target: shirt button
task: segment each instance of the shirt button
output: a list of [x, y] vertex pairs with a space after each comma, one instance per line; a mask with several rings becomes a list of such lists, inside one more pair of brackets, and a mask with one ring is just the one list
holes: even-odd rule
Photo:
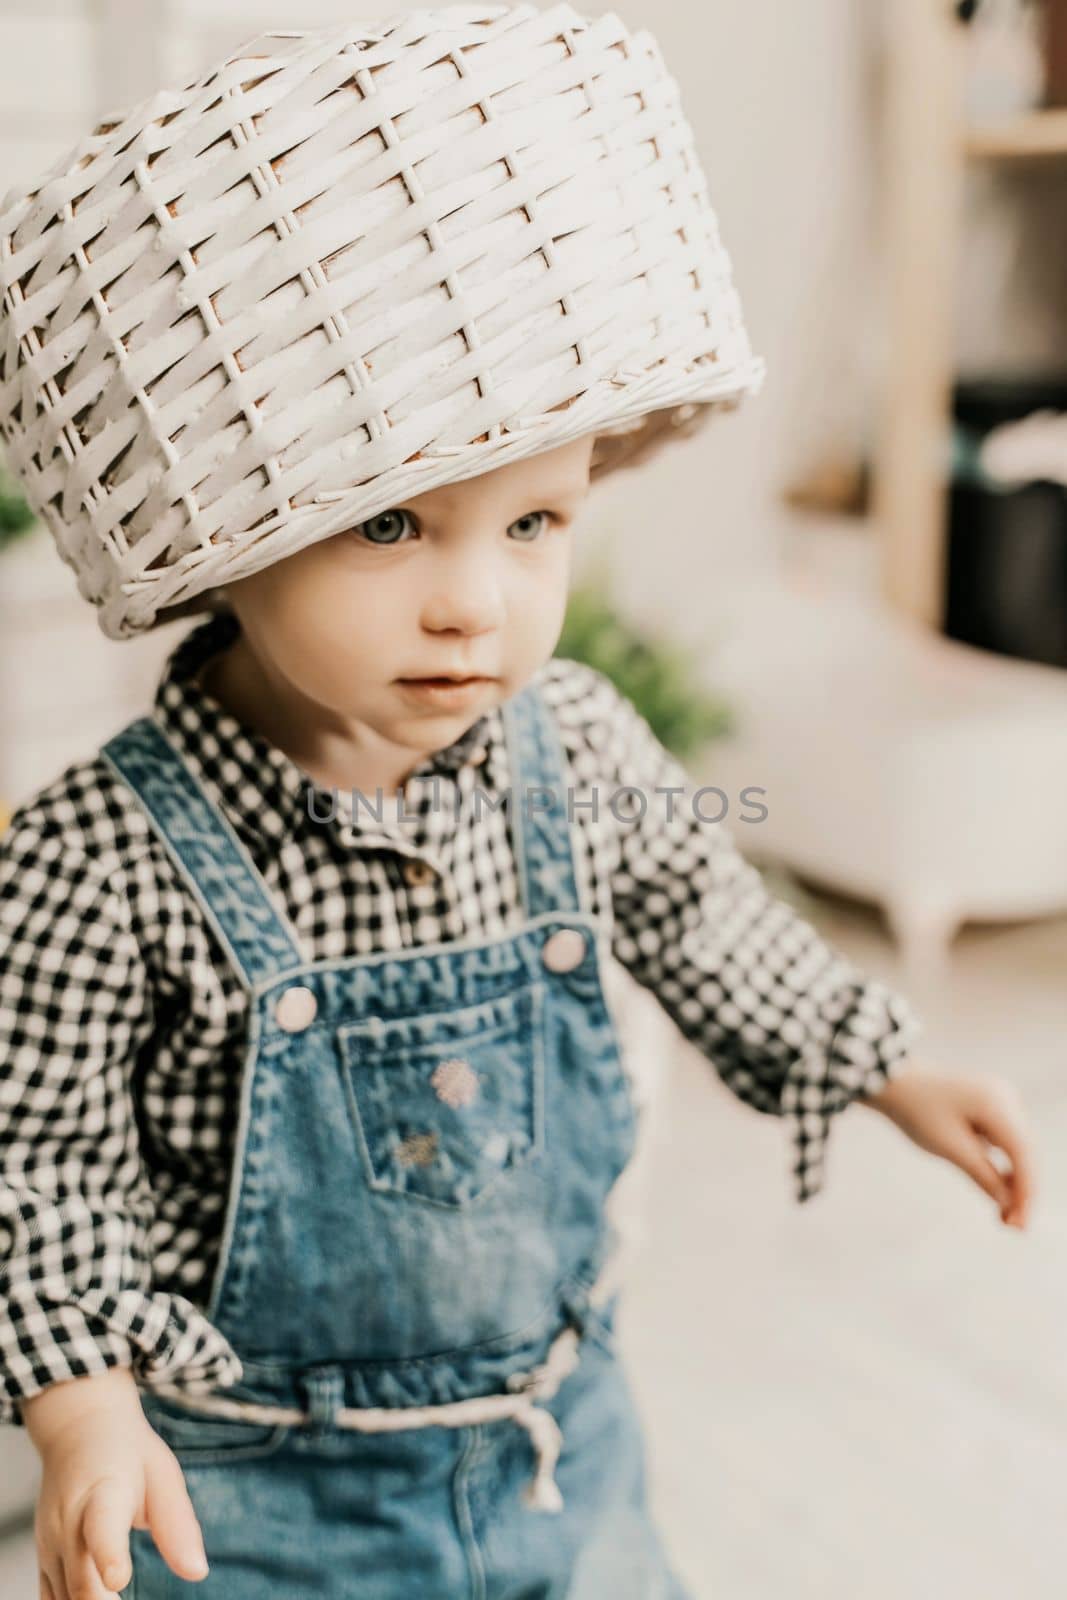
[[279, 1027], [288, 1032], [299, 1032], [308, 1027], [313, 1021], [317, 1013], [317, 1001], [314, 994], [309, 988], [302, 986], [295, 986], [286, 990], [280, 997], [275, 1008], [275, 1019]]
[[546, 942], [542, 950], [542, 959], [546, 967], [555, 972], [564, 972], [571, 971], [580, 964], [584, 957], [587, 943], [585, 935], [575, 929], [561, 929], [552, 935]]
[[404, 863], [402, 871], [406, 883], [412, 886], [420, 886], [432, 880], [435, 875], [433, 867], [426, 861], [419, 859], [407, 859]]

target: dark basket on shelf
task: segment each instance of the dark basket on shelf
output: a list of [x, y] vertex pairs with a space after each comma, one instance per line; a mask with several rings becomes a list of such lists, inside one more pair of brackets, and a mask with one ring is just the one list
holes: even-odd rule
[[1067, 411], [1067, 378], [1024, 382], [1000, 381], [960, 385], [955, 396], [957, 463], [950, 494], [944, 631], [948, 636], [995, 653], [1067, 668], [1067, 486], [1040, 480], [1005, 488], [991, 483], [973, 466], [981, 440], [992, 428], [1040, 410]]

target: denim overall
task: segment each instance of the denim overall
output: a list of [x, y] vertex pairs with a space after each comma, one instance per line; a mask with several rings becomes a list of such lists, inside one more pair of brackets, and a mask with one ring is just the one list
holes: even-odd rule
[[[197, 1398], [141, 1391], [146, 1416], [178, 1457], [203, 1534], [211, 1572], [198, 1584], [178, 1578], [161, 1559], [147, 1530], [130, 1530], [133, 1577], [125, 1595], [145, 1600], [677, 1600], [686, 1600], [649, 1519], [638, 1417], [614, 1347], [615, 1296], [597, 1297], [597, 1280], [612, 1246], [604, 1199], [632, 1153], [636, 1118], [599, 977], [596, 921], [579, 905], [558, 733], [537, 689], [530, 685], [503, 706], [511, 779], [505, 805], [525, 910], [521, 928], [506, 937], [311, 963], [238, 837], [155, 721], [144, 716], [115, 735], [103, 752], [143, 805], [250, 997], [250, 1025], [222, 1247], [206, 1312], [243, 1361], [241, 1382], [202, 1400], [230, 1405], [231, 1415], [197, 1413]], [[571, 1371], [533, 1403], [547, 1357], [571, 1339]], [[527, 1406], [527, 1417], [457, 1421], [483, 1397]], [[393, 1424], [384, 1431], [358, 1431], [345, 1417]]]

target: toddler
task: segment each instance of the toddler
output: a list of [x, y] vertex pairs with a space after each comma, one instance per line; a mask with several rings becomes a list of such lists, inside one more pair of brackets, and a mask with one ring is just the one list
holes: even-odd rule
[[830, 1122], [854, 1100], [876, 1108], [991, 1195], [1005, 1224], [1025, 1226], [1032, 1182], [1020, 1107], [1007, 1085], [922, 1071], [911, 1054], [918, 1027], [904, 1000], [852, 968], [780, 900], [691, 798], [688, 777], [605, 675], [557, 657], [576, 526], [591, 483], [693, 429], [760, 383], [678, 93], [649, 34], [560, 5], [458, 6], [257, 39], [190, 83], [108, 121], [0, 217], [0, 424], [11, 461], [108, 636], [118, 641], [202, 612], [172, 650], [149, 710], [18, 808], [0, 844], [0, 1367], [3, 1419], [26, 1426], [43, 1461], [35, 1534], [44, 1600], [167, 1599], [194, 1592], [221, 1600], [678, 1600], [686, 1594], [649, 1516], [640, 1429], [615, 1345], [617, 1251], [605, 1204], [632, 1153], [637, 1113], [601, 980], [612, 951], [747, 1104], [788, 1120], [798, 1200], [818, 1192]]

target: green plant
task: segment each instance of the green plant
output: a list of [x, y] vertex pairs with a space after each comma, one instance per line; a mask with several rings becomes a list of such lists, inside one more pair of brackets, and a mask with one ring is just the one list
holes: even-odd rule
[[611, 601], [609, 573], [604, 568], [573, 588], [555, 655], [584, 662], [604, 673], [643, 715], [662, 744], [680, 761], [699, 753], [710, 741], [733, 731], [733, 716], [726, 704], [696, 686], [693, 652], [641, 632], [625, 621]]
[[35, 525], [36, 518], [23, 497], [4, 475], [0, 473], [0, 552]]

